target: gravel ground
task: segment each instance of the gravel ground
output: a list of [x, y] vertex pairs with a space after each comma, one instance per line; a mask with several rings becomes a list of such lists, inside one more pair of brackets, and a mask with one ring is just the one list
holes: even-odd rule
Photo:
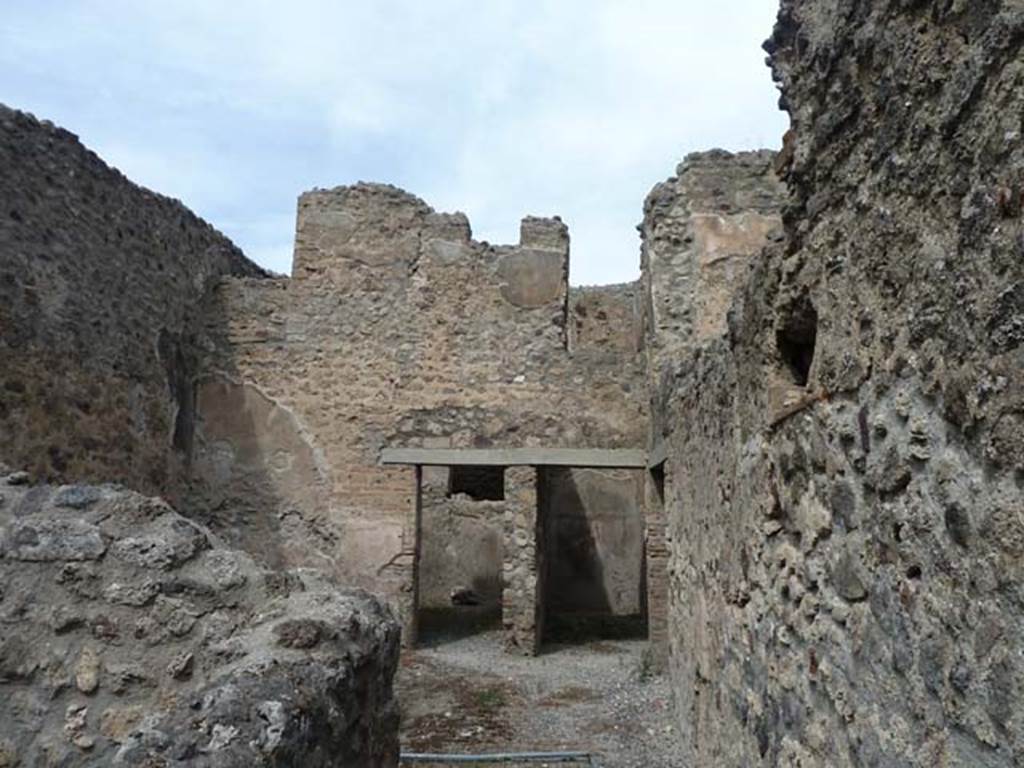
[[586, 751], [598, 754], [597, 765], [608, 768], [676, 768], [680, 752], [666, 677], [651, 674], [645, 660], [646, 642], [638, 640], [589, 642], [576, 645], [548, 645], [537, 659], [504, 654], [502, 632], [492, 631], [405, 652], [396, 683], [402, 707], [402, 742], [404, 751], [466, 753], [505, 751]]

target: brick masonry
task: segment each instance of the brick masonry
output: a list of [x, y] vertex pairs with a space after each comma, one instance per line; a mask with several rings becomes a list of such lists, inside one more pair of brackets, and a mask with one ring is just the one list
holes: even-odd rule
[[[401, 605], [411, 635], [416, 544], [416, 490], [411, 468], [382, 468], [377, 461], [383, 447], [554, 447], [635, 448], [646, 443], [646, 397], [637, 286], [571, 290], [568, 285], [568, 232], [558, 219], [524, 218], [519, 245], [495, 246], [473, 241], [464, 215], [437, 213], [419, 199], [392, 187], [366, 184], [308, 193], [300, 199], [293, 278], [270, 280], [232, 279], [222, 281], [209, 311], [197, 405], [196, 444], [190, 509], [227, 537], [271, 537], [260, 551], [280, 564], [325, 565], [353, 583], [382, 592]], [[638, 494], [624, 514], [638, 516], [642, 501]]]

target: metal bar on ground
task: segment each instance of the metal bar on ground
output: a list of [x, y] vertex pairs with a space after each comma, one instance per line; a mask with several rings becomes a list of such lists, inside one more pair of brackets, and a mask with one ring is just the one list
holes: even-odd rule
[[593, 754], [586, 752], [524, 752], [520, 753], [501, 753], [470, 755], [464, 754], [401, 753], [399, 763], [474, 763], [525, 762], [580, 762], [585, 761], [589, 764], [593, 764]]

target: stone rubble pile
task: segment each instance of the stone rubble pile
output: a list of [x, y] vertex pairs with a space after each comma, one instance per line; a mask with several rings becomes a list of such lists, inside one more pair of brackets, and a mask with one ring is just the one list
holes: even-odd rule
[[315, 570], [267, 571], [256, 567], [249, 555], [222, 547], [205, 529], [179, 515], [166, 502], [112, 486], [30, 485], [26, 473], [0, 468], [0, 766], [62, 765], [230, 766], [273, 765], [392, 765], [397, 758], [397, 707], [390, 691], [397, 661], [400, 629], [390, 610], [364, 592], [342, 588]]

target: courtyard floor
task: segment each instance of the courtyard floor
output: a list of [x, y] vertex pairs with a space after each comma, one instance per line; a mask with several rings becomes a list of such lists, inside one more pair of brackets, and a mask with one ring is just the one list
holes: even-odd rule
[[644, 640], [591, 641], [578, 644], [546, 646], [540, 657], [528, 658], [504, 653], [500, 629], [457, 639], [436, 639], [429, 645], [404, 652], [396, 682], [402, 713], [401, 738], [404, 752], [465, 753], [540, 751], [584, 751], [597, 754], [596, 764], [605, 768], [675, 768], [680, 765], [678, 733], [674, 724], [667, 678], [651, 671]]

